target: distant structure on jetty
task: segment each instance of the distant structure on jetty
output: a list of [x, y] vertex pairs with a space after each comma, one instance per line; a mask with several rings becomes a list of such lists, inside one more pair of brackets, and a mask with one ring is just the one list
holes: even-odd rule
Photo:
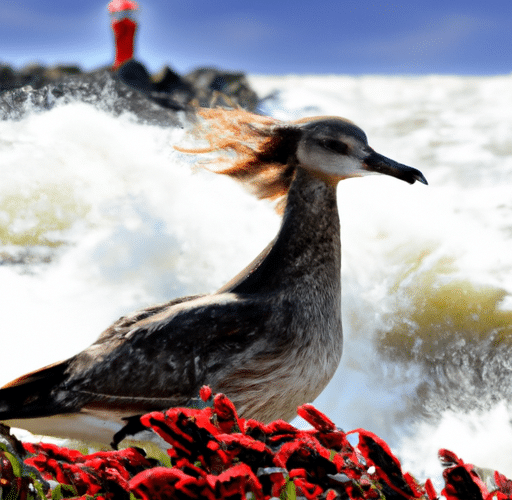
[[[139, 4], [132, 0], [111, 0], [106, 7], [110, 15], [115, 47], [114, 61], [102, 67], [84, 73], [77, 64], [66, 64], [48, 67], [35, 63], [18, 70], [0, 62], [0, 95], [7, 91], [11, 91], [25, 87], [24, 94], [31, 94], [33, 100], [40, 100], [42, 107], [47, 107], [58, 98], [69, 99], [73, 96], [88, 101], [93, 95], [100, 96], [106, 86], [115, 82], [117, 94], [124, 96], [129, 88], [134, 89], [154, 103], [173, 111], [183, 110], [190, 105], [205, 107], [224, 106], [228, 107], [239, 106], [250, 111], [255, 111], [259, 105], [260, 99], [251, 87], [243, 72], [237, 71], [226, 71], [210, 67], [198, 68], [182, 76], [166, 65], [159, 73], [151, 75], [145, 66], [134, 57], [136, 36], [138, 27]], [[0, 116], [4, 110], [7, 116], [17, 113], [12, 110], [12, 104], [6, 96], [5, 101], [0, 97]], [[20, 94], [19, 99], [24, 100], [26, 96]], [[48, 92], [53, 96], [48, 98]], [[128, 87], [123, 89], [123, 84]]]
[[134, 49], [135, 35], [138, 27], [137, 16], [139, 7], [136, 2], [129, 0], [112, 0], [108, 5], [108, 10], [112, 18], [111, 25], [115, 39], [115, 58], [111, 69], [116, 70], [124, 63], [132, 59], [134, 54]]

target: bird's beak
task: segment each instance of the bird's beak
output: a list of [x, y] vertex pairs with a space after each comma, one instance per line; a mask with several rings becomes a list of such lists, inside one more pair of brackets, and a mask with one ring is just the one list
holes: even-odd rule
[[413, 184], [416, 180], [426, 185], [428, 184], [427, 180], [419, 170], [399, 163], [373, 151], [363, 160], [363, 168], [368, 171], [389, 175], [405, 181], [411, 184]]

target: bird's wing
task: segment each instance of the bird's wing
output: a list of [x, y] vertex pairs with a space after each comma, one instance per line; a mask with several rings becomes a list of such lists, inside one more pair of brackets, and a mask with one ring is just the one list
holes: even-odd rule
[[148, 407], [158, 405], [183, 404], [196, 394], [200, 386], [208, 381], [209, 374], [221, 372], [224, 364], [229, 364], [232, 358], [255, 343], [264, 333], [270, 311], [267, 305], [251, 299], [242, 299], [234, 294], [218, 294], [197, 298], [162, 309], [126, 327], [118, 326], [116, 332], [104, 337], [74, 358], [70, 363], [68, 389], [106, 402]]
[[70, 359], [20, 377], [0, 390], [0, 420], [6, 420], [80, 411], [116, 412], [120, 414], [134, 414], [184, 404], [196, 395], [201, 385], [209, 382], [209, 373], [219, 375], [228, 368], [233, 357], [251, 347], [264, 332], [269, 312], [267, 306], [256, 301], [242, 299], [234, 294], [217, 294], [212, 296], [196, 297], [153, 308], [116, 322], [91, 346]]
[[95, 343], [107, 342], [114, 337], [122, 335], [136, 327], [139, 323], [164, 311], [170, 311], [174, 306], [195, 300], [205, 296], [203, 295], [192, 295], [178, 298], [164, 303], [153, 305], [129, 314], [121, 317], [103, 332], [96, 341]]
[[[61, 389], [69, 377], [68, 372], [70, 365], [74, 358], [70, 358], [44, 367], [21, 376], [13, 380], [0, 388], [0, 421], [15, 418], [36, 417], [59, 413], [73, 412], [76, 406], [67, 398], [60, 397], [62, 393]], [[127, 316], [122, 317], [101, 334], [96, 343], [108, 342], [108, 340], [143, 320], [175, 305], [198, 298], [199, 296], [181, 297], [163, 304], [152, 306]]]

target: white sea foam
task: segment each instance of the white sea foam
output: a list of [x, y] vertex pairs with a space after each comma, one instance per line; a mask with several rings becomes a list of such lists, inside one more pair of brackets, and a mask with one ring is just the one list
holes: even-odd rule
[[[378, 77], [274, 77], [258, 76], [250, 81], [262, 95], [275, 94], [277, 99], [269, 100], [266, 110], [285, 120], [307, 115], [339, 115], [349, 117], [366, 131], [371, 145], [379, 152], [423, 171], [430, 186], [407, 186], [385, 178], [368, 178], [343, 182], [339, 189], [343, 250], [343, 302], [345, 349], [339, 371], [316, 403], [344, 428], [365, 427], [387, 439], [404, 462], [405, 468], [424, 478], [432, 475], [440, 485], [439, 447], [450, 448], [466, 461], [512, 474], [510, 457], [510, 413], [499, 392], [510, 385], [510, 368], [505, 360], [496, 368], [482, 369], [486, 398], [471, 386], [474, 378], [463, 379], [473, 364], [491, 364], [490, 357], [508, 357], [507, 341], [495, 347], [496, 352], [471, 356], [464, 367], [464, 348], [470, 352], [491, 332], [500, 332], [506, 337], [511, 335], [512, 250], [510, 185], [512, 180], [511, 76], [476, 78], [430, 76], [414, 78]], [[410, 406], [427, 378], [421, 352], [439, 362], [427, 365], [432, 369], [451, 365], [442, 356], [456, 354], [460, 383], [438, 397], [439, 411], [426, 420]], [[384, 334], [396, 362], [391, 362], [371, 340]], [[419, 333], [420, 340], [399, 347], [402, 333]], [[474, 410], [456, 409], [459, 402]], [[452, 408], [443, 409], [444, 399], [448, 399]], [[495, 395], [496, 404], [488, 402]]]
[[442, 448], [452, 450], [467, 463], [473, 464], [481, 468], [497, 469], [508, 477], [512, 477], [512, 460], [510, 452], [512, 445], [512, 428], [510, 424], [512, 413], [510, 406], [502, 400], [489, 411], [474, 410], [469, 412], [446, 411], [438, 422], [434, 425], [423, 422], [416, 427], [414, 435], [404, 438], [399, 451], [404, 469], [414, 471], [421, 478], [431, 477], [437, 481], [438, 488], [442, 483], [441, 478], [442, 469], [437, 458], [437, 451]]
[[[270, 207], [257, 201], [229, 179], [194, 170], [173, 148], [181, 132], [138, 124], [128, 118], [115, 118], [84, 104], [76, 103], [41, 114], [33, 114], [18, 122], [0, 122], [0, 136], [9, 138], [2, 147], [0, 165], [5, 179], [0, 190], [0, 211], [8, 227], [7, 238], [15, 242], [28, 242], [29, 251], [59, 241], [51, 264], [26, 267], [4, 265], [1, 269], [0, 296], [4, 297], [0, 304], [5, 338], [0, 378], [5, 383], [15, 376], [70, 355], [92, 342], [104, 328], [119, 316], [141, 306], [186, 294], [213, 291], [255, 257], [277, 231], [279, 220]], [[16, 246], [9, 245], [3, 250], [16, 252]], [[15, 197], [15, 211], [10, 200]]]
[[[262, 96], [273, 93], [263, 110], [283, 120], [321, 114], [346, 116], [366, 130], [371, 146], [382, 154], [422, 170], [430, 184], [410, 186], [391, 178], [375, 177], [344, 181], [339, 189], [343, 252], [343, 305], [345, 348], [340, 369], [315, 404], [345, 430], [364, 426], [388, 440], [413, 473], [425, 476], [438, 474], [437, 447], [451, 448], [464, 459], [478, 465], [512, 470], [505, 453], [510, 424], [494, 371], [489, 376], [488, 392], [498, 391], [495, 405], [480, 400], [471, 390], [471, 378], [422, 400], [417, 393], [438, 364], [452, 374], [455, 364], [442, 356], [452, 352], [460, 366], [459, 375], [471, 371], [475, 353], [464, 366], [464, 349], [484, 344], [490, 333], [508, 335], [512, 285], [512, 204], [509, 185], [512, 179], [511, 77], [468, 78], [444, 77], [252, 76], [251, 83]], [[13, 122], [0, 122], [0, 235], [5, 242], [0, 251], [14, 258], [27, 248], [36, 261], [51, 256], [51, 263], [0, 266], [0, 289], [3, 338], [0, 383], [70, 355], [89, 344], [118, 316], [148, 304], [191, 293], [212, 291], [243, 268], [276, 234], [280, 221], [268, 204], [254, 199], [233, 181], [191, 167], [191, 162], [173, 149], [183, 132], [136, 123], [128, 116], [116, 118], [91, 106], [75, 103]], [[421, 403], [438, 406], [437, 418], [423, 419]], [[467, 392], [464, 409], [456, 410], [458, 397]], [[504, 342], [491, 352], [508, 349]], [[455, 425], [461, 434], [450, 432]]]

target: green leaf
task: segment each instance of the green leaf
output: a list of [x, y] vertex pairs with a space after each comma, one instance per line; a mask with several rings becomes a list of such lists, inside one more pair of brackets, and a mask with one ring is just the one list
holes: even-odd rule
[[22, 475], [22, 466], [19, 460], [13, 455], [9, 452], [4, 450], [4, 454], [6, 458], [10, 461], [13, 471], [15, 477], [21, 477]]
[[57, 485], [52, 491], [52, 500], [61, 500], [66, 497], [64, 497], [63, 490], [67, 490], [67, 491], [72, 493], [73, 496], [77, 496], [77, 492], [75, 488], [71, 485], [65, 484], [57, 484]]
[[282, 492], [280, 496], [280, 500], [296, 500], [297, 498], [295, 485], [293, 481], [288, 478], [287, 478], [285, 486], [285, 488]]
[[39, 497], [42, 499], [46, 498], [42, 484], [37, 478], [35, 473], [31, 472], [30, 471], [29, 475], [33, 480], [33, 485]]
[[52, 500], [62, 500], [63, 496], [62, 490], [62, 486], [63, 485], [59, 484], [54, 488], [53, 488], [51, 492], [51, 496]]
[[171, 468], [172, 466], [171, 459], [166, 451], [163, 450], [154, 444], [150, 443], [145, 443], [144, 449], [145, 449], [148, 458], [150, 457], [156, 459], [164, 466]]

